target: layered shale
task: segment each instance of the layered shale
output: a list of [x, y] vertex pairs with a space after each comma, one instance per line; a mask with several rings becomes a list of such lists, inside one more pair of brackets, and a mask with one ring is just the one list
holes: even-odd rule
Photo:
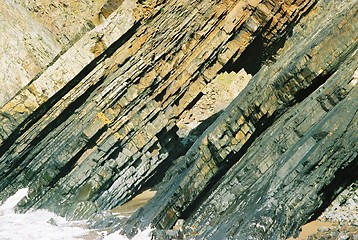
[[[108, 223], [113, 229], [122, 228], [128, 235], [152, 225], [158, 229], [156, 235], [159, 239], [167, 237], [209, 239], [271, 239], [286, 238], [296, 233], [301, 225], [319, 215], [341, 191], [357, 179], [357, 135], [358, 83], [357, 1], [272, 0], [220, 1], [124, 1], [98, 2], [81, 17], [81, 24], [92, 22], [75, 35], [72, 28], [62, 26], [69, 32], [55, 31], [35, 16], [32, 21], [40, 26], [56, 44], [59, 53], [47, 56], [47, 60], [21, 85], [13, 80], [15, 92], [6, 97], [1, 94], [0, 121], [0, 199], [4, 200], [19, 188], [30, 187], [29, 197], [18, 204], [18, 211], [26, 211], [33, 208], [46, 208], [73, 219], [91, 218], [101, 212], [123, 204], [143, 190], [155, 187], [158, 191], [153, 199], [120, 226]], [[60, 11], [70, 11], [73, 21], [79, 18], [74, 12], [75, 7], [64, 1]], [[35, 3], [31, 1], [24, 6], [17, 5], [22, 9], [32, 9]], [[41, 11], [36, 14], [52, 17], [50, 12]], [[11, 72], [8, 78], [18, 79], [17, 72]], [[64, 41], [64, 36], [71, 36], [71, 41]], [[181, 226], [171, 230], [179, 221]], [[52, 54], [51, 46], [44, 46]]]

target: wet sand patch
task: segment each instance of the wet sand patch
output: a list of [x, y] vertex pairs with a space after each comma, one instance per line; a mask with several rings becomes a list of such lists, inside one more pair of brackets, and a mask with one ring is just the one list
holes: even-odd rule
[[298, 237], [296, 238], [292, 237], [287, 240], [306, 240], [310, 236], [317, 233], [319, 228], [325, 228], [323, 227], [331, 228], [338, 224], [331, 222], [324, 222], [317, 220], [316, 220], [308, 223], [303, 226], [302, 225], [302, 229]]
[[111, 213], [116, 214], [123, 216], [127, 216], [126, 217], [131, 215], [138, 209], [146, 204], [156, 193], [156, 191], [148, 190], [145, 191], [139, 194], [131, 200], [126, 203], [111, 210], [110, 211]]

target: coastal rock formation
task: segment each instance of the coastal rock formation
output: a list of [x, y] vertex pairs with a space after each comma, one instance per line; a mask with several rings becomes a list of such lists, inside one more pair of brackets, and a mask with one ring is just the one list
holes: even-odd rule
[[65, 0], [56, 1], [42, 0], [12, 0], [16, 4], [21, 6], [31, 13], [31, 17], [38, 22], [45, 26], [62, 46], [67, 46], [77, 38], [78, 39], [85, 32], [91, 29], [99, 23], [99, 15], [103, 6], [106, 2], [106, 0]]
[[357, 90], [356, 86], [357, 52], [357, 37], [350, 32], [355, 30], [355, 24], [343, 23], [345, 18], [353, 20], [358, 12], [349, 3], [339, 5], [333, 5], [336, 10], [340, 9], [339, 17], [329, 14], [324, 17], [319, 31], [301, 30], [299, 34], [308, 32], [304, 40], [294, 36], [282, 55], [271, 66], [262, 68], [253, 78], [250, 83], [190, 149], [183, 159], [187, 166], [163, 186], [151, 202], [128, 221], [127, 229], [134, 229], [130, 224], [143, 227], [150, 224], [165, 229], [172, 227], [178, 219], [185, 219], [184, 230], [188, 236], [209, 239], [241, 238], [250, 239], [285, 238], [292, 234], [321, 208], [326, 206], [339, 189], [357, 178]]
[[244, 68], [237, 73], [233, 72], [229, 73], [225, 72], [220, 74], [202, 89], [201, 93], [202, 95], [192, 108], [188, 109], [183, 115], [176, 125], [180, 128], [177, 132], [178, 136], [188, 141], [193, 137], [194, 142], [200, 133], [195, 134], [202, 128], [199, 125], [211, 118], [226, 108], [229, 104], [245, 87], [252, 76], [246, 73]]
[[357, 182], [345, 190], [336, 198], [319, 218], [319, 219], [323, 221], [336, 222], [341, 225], [345, 224], [346, 225], [358, 226], [358, 184]]
[[317, 233], [314, 234], [308, 238], [309, 240], [320, 239], [354, 239], [358, 237], [358, 187], [357, 182], [349, 187], [340, 194], [322, 214], [319, 218], [319, 220], [326, 222], [332, 223], [332, 226], [319, 228]]
[[[73, 24], [57, 26], [38, 20], [39, 16], [53, 19], [58, 15], [36, 5], [46, 1], [31, 1], [18, 5], [23, 9], [37, 9], [34, 20], [55, 43], [58, 54], [48, 55], [46, 61], [21, 84], [16, 83], [12, 95], [1, 99], [0, 112], [0, 200], [4, 200], [19, 188], [29, 187], [29, 196], [18, 204], [18, 211], [26, 211], [32, 208], [46, 208], [73, 219], [85, 219], [123, 204], [141, 191], [154, 187], [158, 190], [155, 197], [120, 226], [111, 225], [111, 229], [122, 228], [129, 236], [139, 229], [152, 226], [158, 229], [155, 233], [159, 239], [165, 237], [212, 239], [281, 239], [296, 234], [302, 224], [318, 216], [338, 194], [357, 179], [358, 162], [357, 153], [358, 68], [357, 13], [358, 1], [319, 0], [173, 1], [124, 1], [95, 2], [81, 17], [75, 14], [77, 7], [63, 1], [58, 9], [70, 18], [84, 27], [80, 33], [74, 31]], [[12, 72], [8, 76], [22, 79], [23, 75]], [[44, 48], [53, 53], [51, 45]]]
[[0, 42], [1, 46], [0, 53], [0, 68], [1, 72], [0, 79], [0, 108], [9, 100], [23, 87], [43, 69], [50, 63], [61, 50], [61, 46], [53, 36], [51, 32], [32, 18], [30, 13], [20, 6], [10, 1], [0, 0], [0, 19], [1, 29]]
[[[100, 16], [102, 9], [108, 3], [104, 0], [100, 1], [87, 0], [79, 1], [60, 0], [55, 2], [46, 0], [30, 0], [26, 1], [12, 0], [6, 1], [2, 0], [0, 3], [0, 11], [1, 33], [0, 42], [2, 46], [0, 53], [1, 72], [0, 81], [1, 85], [0, 94], [0, 108], [30, 82], [35, 80], [39, 76], [49, 67], [80, 38], [87, 32], [92, 29], [102, 21]], [[111, 28], [105, 30], [107, 33], [116, 29], [112, 25], [122, 24], [115, 20], [111, 24]], [[125, 7], [130, 10], [133, 3]], [[129, 14], [124, 16], [128, 18], [128, 22], [130, 19]], [[97, 38], [101, 39], [101, 33]], [[75, 56], [73, 49], [72, 56]], [[117, 40], [117, 35], [113, 37]]]

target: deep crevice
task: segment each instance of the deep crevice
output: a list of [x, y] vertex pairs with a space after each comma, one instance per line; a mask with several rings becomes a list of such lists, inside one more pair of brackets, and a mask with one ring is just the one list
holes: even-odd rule
[[234, 72], [238, 73], [241, 69], [244, 69], [246, 73], [251, 74], [252, 76], [256, 74], [260, 69], [264, 61], [264, 54], [265, 48], [263, 39], [261, 36], [257, 36], [252, 42], [242, 53], [239, 58], [235, 61], [231, 59], [227, 62], [223, 68], [219, 71], [219, 73], [228, 72]]
[[322, 74], [318, 76], [313, 80], [309, 86], [298, 91], [294, 94], [294, 97], [297, 102], [301, 102], [305, 99], [310, 95], [322, 85], [331, 77], [334, 72], [334, 70], [331, 71], [325, 74]]
[[156, 98], [154, 98], [156, 102], [162, 102], [163, 98], [166, 94], [167, 90], [167, 88], [164, 89], [159, 93], [154, 97]]
[[238, 73], [242, 69], [244, 69], [246, 73], [250, 74], [253, 76], [260, 70], [263, 65], [270, 61], [274, 61], [277, 53], [284, 45], [288, 37], [292, 36], [293, 26], [294, 28], [295, 24], [291, 24], [285, 28], [283, 34], [275, 39], [271, 43], [261, 35], [268, 32], [271, 24], [272, 20], [270, 20], [257, 35], [253, 41], [249, 45], [241, 54], [235, 62], [231, 58], [219, 72], [219, 73], [226, 72], [234, 72]]
[[[156, 167], [156, 169], [148, 180], [147, 179], [140, 190], [145, 190], [149, 188], [157, 189], [161, 184], [163, 180], [167, 177], [173, 177], [168, 175], [169, 172], [174, 171], [174, 172], [179, 171], [181, 167], [176, 166], [176, 160], [185, 155], [190, 148], [194, 143], [200, 136], [203, 131], [209, 126], [219, 117], [222, 111], [214, 114], [205, 120], [201, 123], [195, 128], [191, 130], [189, 134], [184, 138], [179, 138], [176, 133], [179, 129], [176, 125], [170, 132], [176, 136], [169, 141], [161, 141], [161, 144], [166, 144], [162, 147], [169, 153], [169, 156], [161, 163]], [[157, 135], [157, 137], [162, 136], [164, 139], [166, 134], [164, 131]]]
[[358, 180], [357, 171], [358, 173], [358, 157], [355, 157], [355, 159], [345, 166], [337, 171], [333, 180], [318, 193], [323, 201], [320, 207], [316, 210], [314, 214], [308, 221], [309, 222], [317, 219], [325, 210], [340, 193], [349, 186]]
[[199, 92], [195, 98], [187, 105], [183, 111], [192, 109], [197, 102], [199, 101], [204, 94], [201, 92]]
[[265, 114], [255, 125], [256, 130], [247, 141], [240, 149], [237, 153], [232, 153], [228, 155], [226, 159], [227, 159], [226, 163], [222, 162], [219, 169], [213, 177], [209, 181], [202, 191], [198, 195], [192, 203], [180, 214], [179, 218], [184, 219], [184, 220], [190, 217], [195, 212], [217, 187], [221, 182], [223, 177], [232, 166], [240, 160], [242, 156], [246, 153], [248, 149], [261, 134], [275, 122], [276, 116], [274, 115], [268, 117]]

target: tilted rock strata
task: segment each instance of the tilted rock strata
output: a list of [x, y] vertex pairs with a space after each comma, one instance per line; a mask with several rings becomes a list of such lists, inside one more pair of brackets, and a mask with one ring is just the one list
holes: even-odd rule
[[[72, 88], [98, 65], [102, 64], [108, 51], [104, 53], [108, 46], [113, 44], [128, 31], [132, 28], [135, 22], [133, 15], [134, 4], [127, 3], [124, 9], [120, 8], [116, 13], [111, 16], [107, 22], [87, 33], [67, 51], [58, 57], [57, 61], [47, 68], [38, 78], [34, 79], [0, 109], [0, 120], [3, 124], [0, 129], [0, 144], [19, 128], [23, 128], [27, 121], [33, 121], [35, 117], [31, 117], [32, 114], [39, 110], [41, 105], [51, 105], [51, 99], [60, 94], [61, 90], [68, 91]], [[89, 86], [95, 84], [87, 81], [87, 87], [77, 85], [78, 89], [84, 88], [79, 93], [80, 96]], [[76, 95], [71, 95], [72, 101], [76, 98]], [[42, 110], [47, 112], [47, 109]], [[57, 100], [55, 98], [52, 102]]]
[[[15, 96], [17, 92], [33, 81], [58, 59], [64, 52], [97, 25], [103, 23], [105, 19], [101, 16], [101, 9], [109, 3], [104, 0], [99, 1], [85, 0], [77, 1], [61, 0], [56, 2], [45, 0], [36, 1], [32, 0], [22, 1], [16, 0], [0, 1], [0, 18], [2, 34], [0, 40], [2, 47], [0, 51], [0, 58], [2, 74], [0, 78], [0, 108]], [[97, 56], [120, 36], [127, 28], [125, 22], [132, 22], [134, 18], [139, 18], [142, 14], [136, 14], [136, 17], [132, 17], [135, 4], [133, 1], [115, 1], [109, 2], [122, 2], [116, 8], [111, 10], [105, 18], [112, 18], [107, 20], [105, 24], [97, 29], [108, 28], [104, 30], [97, 30], [98, 36], [92, 34], [91, 39], [86, 45], [92, 45], [91, 41], [98, 42], [96, 46], [92, 46], [91, 50]], [[83, 62], [81, 68], [88, 64], [81, 59], [81, 55], [87, 55], [83, 49], [79, 47], [77, 55], [72, 49], [67, 55], [74, 57], [78, 55], [80, 59], [65, 66], [69, 72], [71, 64], [78, 65], [73, 63]], [[119, 8], [129, 9], [128, 13], [122, 10], [122, 14], [115, 13], [116, 17], [109, 16]], [[30, 95], [27, 102], [32, 102], [36, 101]], [[118, 31], [117, 27], [123, 25], [123, 29]], [[58, 76], [54, 81], [59, 81]], [[67, 60], [72, 60], [67, 56]], [[107, 39], [111, 35], [111, 39]]]
[[101, 9], [106, 2], [106, 0], [60, 0], [56, 1], [42, 0], [11, 0], [22, 6], [29, 12], [30, 12], [35, 19], [46, 27], [55, 37], [58, 42], [63, 46], [69, 45], [80, 34], [87, 31], [100, 22], [99, 16]]
[[[259, 239], [276, 236], [280, 238], [288, 237], [287, 233], [297, 228], [313, 215], [317, 206], [321, 206], [327, 199], [325, 195], [330, 193], [331, 189], [327, 189], [330, 182], [339, 181], [339, 185], [353, 177], [357, 169], [357, 143], [351, 140], [357, 137], [357, 88], [350, 90], [353, 86], [349, 86], [351, 79], [350, 70], [352, 66], [343, 67], [344, 73], [338, 72], [327, 81], [326, 89], [322, 89], [312, 96], [293, 108], [281, 117], [272, 127], [273, 131], [269, 129], [254, 143], [240, 160], [223, 178], [224, 179], [216, 189], [200, 207], [196, 214], [187, 221], [186, 225], [206, 238], [217, 239], [224, 237], [240, 236], [245, 238], [252, 237]], [[321, 105], [321, 100], [326, 94], [339, 90], [335, 84], [348, 90], [348, 95], [328, 112]], [[350, 168], [342, 179], [336, 179], [342, 176], [335, 176], [336, 169]], [[210, 230], [206, 229], [204, 233], [200, 233], [200, 228], [206, 224], [213, 226], [220, 222], [225, 222]], [[356, 66], [356, 60], [353, 65]]]
[[[305, 40], [294, 44], [285, 50], [274, 64], [262, 68], [245, 89], [191, 147], [181, 145], [177, 134], [179, 122], [199, 103], [205, 89], [215, 78], [218, 72], [246, 68], [252, 70], [262, 67], [247, 49], [264, 48], [260, 54], [270, 56], [277, 50], [277, 46], [317, 1], [289, 1], [249, 0], [245, 1], [196, 1], [188, 2], [168, 1], [160, 8], [154, 7], [149, 17], [137, 22], [135, 9], [127, 15], [124, 3], [105, 20], [104, 24], [119, 23], [104, 29], [98, 26], [85, 35], [42, 74], [0, 109], [0, 182], [1, 200], [23, 186], [30, 186], [30, 196], [19, 204], [19, 209], [47, 208], [73, 218], [93, 216], [99, 209], [110, 209], [126, 201], [151, 180], [160, 180], [168, 166], [174, 162], [180, 164], [167, 172], [178, 174], [164, 177], [168, 182], [151, 202], [128, 221], [127, 231], [131, 232], [135, 226], [144, 227], [152, 224], [160, 228], [171, 228], [179, 218], [186, 218], [184, 226], [190, 236], [214, 237], [223, 234], [233, 238], [237, 234], [253, 234], [262, 224], [264, 231], [255, 233], [264, 236], [285, 236], [297, 229], [321, 204], [318, 198], [313, 198], [306, 212], [298, 208], [292, 224], [277, 218], [267, 218], [267, 222], [260, 223], [261, 213], [272, 213], [271, 202], [292, 197], [286, 190], [280, 192], [281, 180], [287, 176], [294, 178], [300, 173], [301, 151], [318, 149], [321, 145], [329, 154], [331, 139], [335, 139], [353, 149], [350, 156], [343, 147], [337, 152], [346, 157], [346, 162], [337, 161], [322, 184], [328, 184], [341, 166], [354, 162], [355, 141], [350, 141], [356, 132], [355, 117], [357, 91], [352, 81], [353, 69], [356, 65], [357, 40], [355, 35], [356, 1], [350, 1], [338, 9], [336, 18], [327, 15], [317, 32], [306, 31]], [[249, 226], [246, 231], [234, 224], [225, 224], [232, 209], [248, 213], [260, 193], [256, 189], [271, 189], [276, 190], [260, 200], [266, 208], [251, 217], [261, 225]], [[337, 128], [328, 130], [337, 119], [333, 115], [346, 109], [352, 110]], [[272, 136], [266, 136], [271, 131], [278, 139], [263, 153], [254, 147], [272, 140]], [[220, 199], [244, 192], [248, 197], [241, 204], [231, 199]], [[214, 223], [221, 218], [223, 223], [212, 229], [200, 227], [202, 222]], [[212, 209], [216, 202], [224, 203], [219, 217]], [[282, 227], [282, 232], [268, 232], [269, 224]], [[244, 173], [249, 176], [242, 178], [243, 187], [233, 178]], [[324, 164], [309, 180], [314, 182], [319, 172], [327, 169]], [[249, 156], [253, 152], [267, 156], [268, 160], [263, 162], [261, 157]], [[271, 186], [265, 180], [279, 172]], [[311, 104], [315, 106], [313, 116], [305, 108]], [[295, 166], [299, 172], [289, 173], [283, 170]], [[327, 90], [313, 91], [322, 84], [327, 85]], [[234, 179], [235, 188], [228, 187], [230, 181], [225, 179]], [[293, 212], [282, 209], [282, 213], [290, 217]], [[256, 67], [248, 68], [247, 60]], [[292, 184], [292, 189], [305, 186]], [[319, 184], [313, 195], [323, 187]], [[228, 195], [215, 195], [221, 191]], [[302, 178], [312, 175], [302, 174]]]
[[23, 8], [11, 1], [0, 0], [0, 23], [1, 29], [0, 42], [1, 46], [0, 53], [0, 108], [17, 93], [20, 89], [28, 84], [30, 80], [50, 63], [61, 50], [61, 46], [56, 40], [51, 32], [32, 18], [31, 14]]
[[[303, 224], [315, 211], [325, 198], [317, 195], [326, 194], [325, 185], [333, 181], [335, 171], [348, 165], [356, 171], [357, 161], [357, 134], [356, 107], [357, 92], [354, 71], [357, 67], [357, 36], [350, 34], [355, 31], [354, 19], [358, 16], [354, 7], [356, 2], [343, 4], [337, 17], [328, 16], [318, 32], [309, 32], [304, 41], [288, 50], [276, 63], [256, 74], [247, 87], [231, 104], [220, 117], [194, 145], [188, 152], [183, 161], [192, 162], [191, 166], [170, 182], [146, 207], [133, 216], [129, 223], [135, 226], [146, 226], [150, 224], [164, 229], [169, 228], [180, 218], [188, 218], [187, 227], [199, 232], [199, 238], [221, 239], [227, 237], [253, 235], [258, 239], [271, 236], [285, 237], [299, 226], [289, 226], [291, 221], [295, 224]], [[292, 127], [271, 125], [272, 121], [283, 124], [294, 115], [298, 115], [291, 120]], [[276, 206], [288, 219], [282, 220], [274, 219]], [[267, 127], [270, 135], [264, 140], [256, 139]], [[318, 93], [310, 94], [319, 84], [324, 84]], [[293, 203], [284, 209], [279, 207], [281, 199], [284, 203]], [[285, 191], [306, 187], [297, 192], [299, 196]], [[212, 190], [212, 202], [204, 203]], [[253, 153], [242, 156], [249, 146]], [[231, 167], [231, 175], [223, 175]], [[197, 216], [191, 212], [198, 207]], [[352, 24], [346, 23], [346, 19], [353, 20]], [[309, 181], [314, 181], [309, 186], [304, 185]], [[262, 211], [254, 211], [262, 205]], [[270, 232], [280, 228], [282, 232]], [[293, 198], [286, 201], [285, 196]], [[206, 226], [211, 226], [211, 233]], [[296, 178], [297, 182], [289, 183]], [[279, 159], [275, 166], [275, 159]], [[279, 130], [279, 133], [270, 132]], [[249, 155], [252, 159], [246, 160]], [[340, 119], [343, 114], [345, 119]], [[316, 167], [317, 171], [311, 172]]]
[[[280, 4], [256, 1], [244, 2], [229, 1], [215, 5], [205, 1], [198, 3], [179, 3], [173, 1], [167, 3], [164, 12], [160, 12], [142, 26], [137, 25], [128, 30], [128, 39], [111, 55], [98, 63], [94, 61], [84, 69], [92, 67], [86, 76], [78, 75], [62, 84], [63, 88], [57, 94], [55, 89], [60, 89], [61, 85], [45, 88], [51, 94], [44, 93], [35, 99], [40, 107], [36, 110], [28, 109], [19, 111], [10, 105], [19, 106], [28, 93], [18, 95], [15, 99], [2, 109], [3, 113], [2, 139], [6, 139], [3, 143], [2, 165], [4, 181], [1, 187], [8, 195], [18, 187], [30, 184], [31, 194], [25, 208], [46, 206], [59, 210], [56, 205], [62, 202], [79, 203], [94, 202], [102, 209], [113, 207], [130, 198], [150, 176], [154, 174], [158, 165], [175, 154], [177, 149], [176, 123], [187, 106], [191, 104], [206, 85], [233, 55], [237, 57], [253, 39], [254, 34], [266, 34], [274, 32], [282, 32], [297, 21], [304, 12], [296, 10], [295, 5], [288, 2]], [[306, 10], [314, 3], [303, 0], [301, 7]], [[283, 17], [287, 21], [284, 26], [274, 19]], [[267, 47], [279, 39], [267, 39]]]
[[192, 108], [188, 109], [183, 115], [182, 119], [177, 123], [178, 129], [177, 134], [181, 137], [185, 138], [189, 134], [197, 129], [199, 125], [206, 121], [207, 119], [225, 109], [229, 104], [244, 88], [252, 77], [251, 75], [246, 73], [244, 68], [237, 73], [233, 72], [229, 73], [225, 72], [219, 75], [208, 84], [205, 87], [202, 91], [201, 90], [202, 95]]

